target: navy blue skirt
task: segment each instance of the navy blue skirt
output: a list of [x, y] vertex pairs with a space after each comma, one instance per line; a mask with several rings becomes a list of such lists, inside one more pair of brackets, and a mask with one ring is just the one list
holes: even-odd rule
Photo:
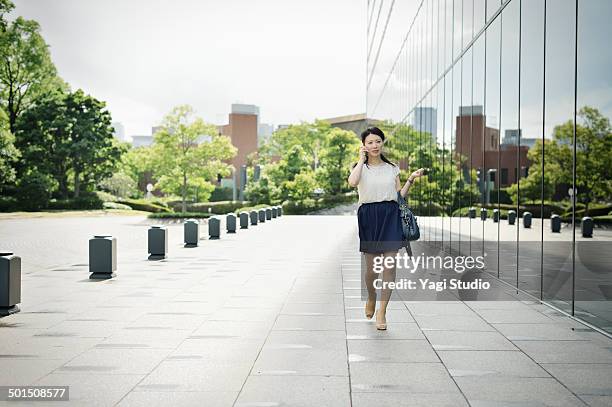
[[381, 201], [383, 202], [365, 203], [360, 206], [357, 213], [358, 219], [360, 243], [360, 251], [367, 253], [380, 253], [396, 251], [405, 246], [401, 221], [399, 206], [396, 201]]

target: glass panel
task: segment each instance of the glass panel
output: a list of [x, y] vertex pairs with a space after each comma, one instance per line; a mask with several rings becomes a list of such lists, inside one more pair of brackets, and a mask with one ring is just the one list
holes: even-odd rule
[[[483, 111], [485, 95], [485, 38], [483, 34], [474, 44], [473, 48], [472, 97], [470, 113], [471, 113], [471, 148], [470, 165], [471, 171], [470, 176], [472, 181], [470, 207], [483, 206], [483, 196], [482, 192], [483, 180], [484, 146], [484, 118]], [[483, 241], [485, 222], [472, 220], [473, 225], [471, 231], [473, 255], [483, 255]]]
[[486, 11], [487, 21], [489, 21], [497, 11], [499, 8], [501, 4], [501, 0], [486, 0]]
[[[575, 106], [574, 99], [575, 74], [574, 70], [575, 50], [575, 0], [558, 0], [546, 2], [546, 43], [545, 78], [545, 120], [544, 127], [545, 145], [544, 160], [545, 166], [544, 173], [551, 176], [554, 190], [553, 199], [564, 213], [565, 220], [571, 222], [572, 206], [569, 194], [572, 190], [573, 154], [573, 134]], [[573, 229], [565, 226], [560, 234], [554, 237], [555, 243], [549, 242], [553, 238], [548, 235], [545, 237], [543, 259], [543, 299], [549, 301], [560, 308], [572, 312], [572, 280], [573, 268], [571, 255], [572, 251]], [[570, 136], [566, 136], [569, 128]]]
[[482, 29], [485, 23], [485, 15], [486, 9], [485, 11], [486, 4], [485, 0], [474, 0], [474, 23], [473, 30], [475, 35]]
[[[521, 18], [521, 63], [520, 112], [520, 167], [524, 178], [519, 181], [520, 205], [533, 214], [532, 229], [520, 228], [519, 262], [519, 287], [540, 299], [541, 292], [542, 232], [546, 238], [550, 229], [548, 224], [549, 210], [550, 196], [543, 196], [546, 202], [542, 202], [542, 176], [543, 108], [543, 90], [544, 68], [543, 64], [544, 40], [544, 0], [522, 1]], [[526, 172], [529, 176], [525, 177]]]
[[472, 143], [472, 114], [471, 110], [472, 102], [472, 49], [468, 49], [462, 57], [462, 68], [461, 99], [460, 108], [457, 126], [459, 139], [457, 157], [459, 161], [460, 171], [461, 185], [459, 200], [459, 205], [461, 209], [462, 223], [462, 238], [466, 243], [462, 250], [469, 250], [471, 246], [471, 235], [472, 219], [465, 215], [467, 214], [466, 210], [471, 206], [471, 199], [470, 192], [471, 182], [470, 173], [471, 169]]
[[454, 0], [444, 0], [445, 8], [445, 48], [445, 63], [444, 65], [445, 69], [449, 67], [453, 60], [453, 41], [454, 19], [453, 15], [454, 11]]
[[462, 13], [463, 17], [462, 42], [462, 48], [465, 49], [471, 41], [473, 37], [473, 14], [474, 0], [463, 0], [463, 6]]
[[453, 208], [453, 198], [452, 175], [453, 166], [452, 161], [453, 135], [453, 124], [452, 99], [453, 87], [452, 85], [453, 75], [451, 70], [445, 76], [444, 82], [445, 86], [444, 107], [443, 142], [443, 162], [444, 180], [443, 184], [444, 196], [443, 195], [445, 211], [447, 216], [444, 221], [444, 247], [448, 252], [451, 247], [451, 223]]
[[463, 0], [454, 0], [454, 4], [453, 21], [454, 26], [453, 31], [454, 31], [453, 40], [453, 60], [457, 59], [462, 49], [462, 22], [463, 4]]
[[[518, 139], [520, 135], [518, 111], [519, 67], [519, 1], [513, 1], [503, 11], [501, 15], [502, 46], [501, 67], [501, 96], [500, 133], [502, 137], [499, 154], [500, 167], [510, 168], [509, 184], [515, 184], [517, 180], [514, 172], [518, 164], [518, 154], [519, 150]], [[514, 226], [504, 222], [500, 226], [500, 278], [515, 286], [517, 282], [517, 239], [521, 222], [517, 221]], [[507, 190], [514, 207], [518, 205], [518, 191]], [[517, 209], [518, 216], [523, 215]]]
[[[483, 203], [492, 207], [499, 207], [499, 201], [500, 179], [495, 175], [499, 174], [499, 141], [500, 87], [501, 29], [501, 19], [497, 17], [486, 30], [485, 89], [484, 115], [485, 129], [484, 152], [484, 163], [481, 175], [481, 189], [483, 197]], [[498, 262], [498, 247], [500, 222], [496, 225], [484, 228], [485, 250], [488, 259], [487, 263], [488, 271], [498, 275], [499, 271]]]
[[576, 136], [576, 176], [577, 202], [576, 221], [581, 220], [585, 216], [592, 217], [595, 227], [592, 238], [584, 237], [576, 224], [575, 272], [576, 280], [575, 305], [576, 315], [612, 333], [612, 234], [605, 222], [612, 209], [612, 128], [610, 124], [612, 117], [612, 49], [609, 44], [612, 33], [610, 22], [612, 18], [612, 2], [604, 0], [580, 1], [578, 8], [578, 36], [577, 106], [578, 110]]
[[460, 154], [461, 150], [459, 145], [461, 141], [460, 132], [458, 125], [459, 121], [459, 114], [461, 102], [461, 60], [453, 66], [452, 101], [452, 109], [453, 127], [451, 133], [451, 143], [453, 150], [451, 153], [451, 186], [453, 215], [451, 218], [451, 249], [460, 252], [461, 238], [461, 215], [459, 210], [461, 207], [461, 199], [462, 179], [460, 169]]

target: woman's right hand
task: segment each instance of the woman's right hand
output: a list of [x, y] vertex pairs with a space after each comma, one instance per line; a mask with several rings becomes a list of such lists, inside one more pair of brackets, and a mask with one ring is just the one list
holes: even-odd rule
[[360, 148], [360, 152], [359, 161], [363, 163], [364, 162], [365, 162], [367, 155], [367, 151], [366, 147], [362, 145]]

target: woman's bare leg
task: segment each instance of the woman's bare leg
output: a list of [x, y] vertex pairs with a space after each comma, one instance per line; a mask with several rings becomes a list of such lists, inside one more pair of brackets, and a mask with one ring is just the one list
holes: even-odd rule
[[372, 318], [374, 314], [376, 305], [376, 290], [374, 287], [374, 282], [378, 276], [374, 271], [374, 258], [378, 255], [369, 253], [365, 253], [366, 269], [364, 278], [368, 294], [368, 299], [366, 305], [365, 313], [367, 318]]
[[[377, 315], [376, 320], [376, 324], [378, 329], [386, 329], [386, 310], [392, 293], [392, 289], [388, 288], [388, 282], [394, 282], [396, 277], [396, 272], [395, 257], [397, 252], [386, 252], [383, 256], [393, 258], [393, 263], [391, 267], [383, 267], [383, 287], [381, 291], [381, 297], [380, 306]], [[384, 261], [383, 265], [387, 263]]]

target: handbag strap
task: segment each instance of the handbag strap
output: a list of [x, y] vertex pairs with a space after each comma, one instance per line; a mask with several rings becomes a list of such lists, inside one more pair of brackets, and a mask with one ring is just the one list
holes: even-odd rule
[[397, 196], [398, 204], [401, 205], [406, 204], [406, 201], [404, 197], [402, 197], [400, 191], [397, 191]]

